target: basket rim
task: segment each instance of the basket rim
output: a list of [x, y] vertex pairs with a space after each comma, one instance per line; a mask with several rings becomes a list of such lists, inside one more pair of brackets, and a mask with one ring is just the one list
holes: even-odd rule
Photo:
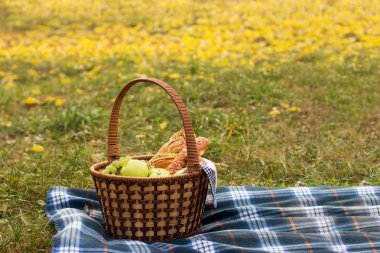
[[[128, 182], [133, 182], [137, 183], [138, 182], [142, 183], [161, 182], [167, 182], [180, 180], [184, 180], [197, 177], [204, 171], [200, 169], [201, 170], [191, 173], [187, 173], [180, 175], [165, 177], [156, 177], [152, 178], [146, 177], [130, 177], [126, 176], [116, 175], [105, 174], [98, 171], [99, 170], [103, 168], [112, 162], [113, 161], [101, 161], [103, 162], [96, 163], [92, 165], [89, 169], [91, 174], [93, 177], [107, 180], [111, 181]], [[147, 158], [152, 157], [148, 155], [146, 156], [132, 156], [133, 159], [144, 160]]]

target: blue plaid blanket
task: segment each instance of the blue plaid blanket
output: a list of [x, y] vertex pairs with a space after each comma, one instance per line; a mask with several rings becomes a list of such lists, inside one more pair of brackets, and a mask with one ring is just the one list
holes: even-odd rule
[[214, 208], [211, 197], [207, 198], [206, 208], [203, 220], [203, 228], [201, 233], [190, 238], [186, 239], [147, 243], [138, 241], [112, 239], [103, 228], [103, 221], [96, 193], [92, 190], [75, 189], [60, 187], [53, 187], [47, 192], [46, 213], [49, 219], [56, 224], [57, 233], [53, 238], [52, 252], [161, 252], [295, 252], [380, 252], [380, 187], [350, 187], [344, 188], [320, 187], [274, 188], [239, 187], [221, 187], [217, 189], [218, 208]]

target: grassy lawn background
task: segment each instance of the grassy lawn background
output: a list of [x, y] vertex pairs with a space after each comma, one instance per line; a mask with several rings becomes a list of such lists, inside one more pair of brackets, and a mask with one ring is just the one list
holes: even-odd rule
[[[145, 75], [165, 80], [179, 92], [186, 102], [197, 134], [208, 138], [213, 142], [204, 156], [218, 163], [219, 185], [292, 186], [315, 185], [380, 185], [380, 68], [378, 60], [365, 54], [339, 61], [326, 63], [323, 51], [279, 61], [292, 53], [281, 53], [279, 58], [273, 57], [268, 61], [258, 60], [252, 65], [249, 56], [231, 60], [231, 64], [221, 64], [217, 55], [203, 59], [188, 57], [187, 61], [169, 58], [171, 48], [162, 47], [164, 59], [150, 62], [154, 55], [132, 59], [125, 56], [85, 58], [89, 55], [64, 58], [59, 55], [37, 63], [40, 51], [26, 51], [29, 42], [24, 42], [25, 58], [19, 58], [16, 44], [30, 32], [47, 39], [56, 36], [69, 40], [68, 30], [74, 29], [77, 34], [91, 32], [100, 24], [91, 9], [86, 20], [77, 20], [69, 13], [61, 19], [37, 14], [23, 15], [14, 11], [12, 3], [6, 3], [0, 10], [6, 16], [0, 23], [1, 34], [9, 36], [13, 34], [16, 42], [3, 43], [0, 67], [0, 196], [0, 252], [50, 251], [54, 229], [44, 216], [44, 202], [47, 190], [54, 185], [84, 188], [94, 188], [88, 170], [91, 164], [106, 159], [106, 139], [108, 122], [113, 100], [127, 81]], [[120, 140], [123, 154], [137, 154], [154, 153], [181, 125], [176, 109], [165, 93], [153, 86], [140, 84], [131, 89], [121, 110], [120, 121]], [[116, 21], [107, 19], [102, 21], [111, 26], [123, 16], [130, 22], [129, 13], [121, 14], [129, 7], [112, 6], [111, 10], [119, 17]], [[37, 144], [44, 148], [44, 152], [34, 152], [30, 149]], [[38, 104], [28, 105], [27, 97], [38, 100]], [[90, 59], [88, 65], [79, 62], [82, 58]], [[10, 57], [4, 56], [13, 49], [16, 53]], [[74, 24], [84, 24], [79, 30]], [[145, 32], [153, 34], [150, 26]], [[197, 9], [208, 5], [197, 4]], [[46, 30], [40, 30], [39, 26], [46, 26]], [[46, 11], [52, 6], [42, 6]], [[147, 13], [154, 13], [151, 6]], [[273, 110], [280, 113], [273, 116]], [[191, 17], [199, 17], [192, 12]], [[164, 34], [171, 31], [158, 31]], [[295, 108], [289, 111], [288, 105]]]

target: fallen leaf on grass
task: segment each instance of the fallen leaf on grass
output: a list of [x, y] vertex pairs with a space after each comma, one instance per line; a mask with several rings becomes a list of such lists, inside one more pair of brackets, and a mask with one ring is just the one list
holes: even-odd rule
[[37, 204], [43, 207], [45, 206], [45, 201], [41, 200], [39, 200], [38, 199]]
[[168, 123], [165, 121], [161, 123], [160, 122], [159, 126], [161, 130], [163, 130], [167, 128]]
[[32, 69], [28, 69], [27, 71], [29, 76], [33, 77], [34, 78], [39, 76], [39, 74], [36, 70]]
[[41, 93], [41, 91], [39, 87], [33, 87], [30, 92], [32, 93], [30, 94], [36, 95], [40, 95]]
[[169, 78], [173, 79], [177, 79], [181, 77], [180, 74], [176, 73], [172, 73], [174, 74], [170, 74], [169, 77]]
[[71, 81], [70, 78], [66, 78], [64, 77], [60, 79], [60, 83], [62, 84], [66, 84], [70, 82]]
[[40, 104], [40, 101], [37, 99], [33, 97], [27, 97], [27, 98], [23, 100], [23, 103], [27, 105], [35, 105]]
[[33, 222], [31, 222], [31, 218], [23, 214], [21, 214], [21, 219], [25, 225], [29, 225]]
[[33, 145], [33, 146], [30, 150], [37, 153], [40, 153], [44, 151], [44, 148], [40, 145], [35, 145], [37, 144]]
[[283, 102], [285, 103], [280, 103], [280, 106], [285, 109], [288, 109], [290, 107], [289, 103], [287, 103]]
[[288, 112], [295, 112], [300, 111], [300, 108], [295, 106], [292, 106], [286, 110], [290, 111]]
[[8, 128], [12, 126], [12, 122], [8, 121], [0, 121], [0, 125], [5, 127], [9, 127]]
[[55, 101], [56, 99], [56, 98], [52, 96], [49, 96], [45, 98], [44, 101], [45, 103], [49, 103]]
[[278, 107], [273, 107], [272, 109], [268, 114], [273, 117], [275, 117], [281, 113], [277, 108]]
[[54, 106], [60, 106], [64, 104], [64, 101], [61, 99], [56, 99], [54, 104], [56, 105]]
[[11, 79], [9, 80], [6, 82], [5, 81], [4, 87], [6, 90], [10, 90], [15, 88], [17, 86], [13, 83], [15, 82]]

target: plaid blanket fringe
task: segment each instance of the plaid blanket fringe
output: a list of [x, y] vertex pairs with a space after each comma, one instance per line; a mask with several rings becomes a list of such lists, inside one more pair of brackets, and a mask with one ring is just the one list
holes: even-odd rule
[[126, 240], [116, 240], [109, 237], [103, 227], [103, 222], [100, 208], [95, 191], [60, 187], [54, 187], [49, 190], [47, 196], [46, 213], [49, 219], [56, 224], [57, 233], [53, 238], [53, 245], [52, 252], [135, 252], [139, 253], [152, 252], [216, 252], [319, 252], [323, 253], [334, 252], [380, 252], [380, 187], [306, 187], [282, 188], [230, 187], [221, 187], [217, 189], [218, 208], [214, 208], [212, 198], [208, 198], [204, 215], [202, 233], [187, 239], [148, 243]]

